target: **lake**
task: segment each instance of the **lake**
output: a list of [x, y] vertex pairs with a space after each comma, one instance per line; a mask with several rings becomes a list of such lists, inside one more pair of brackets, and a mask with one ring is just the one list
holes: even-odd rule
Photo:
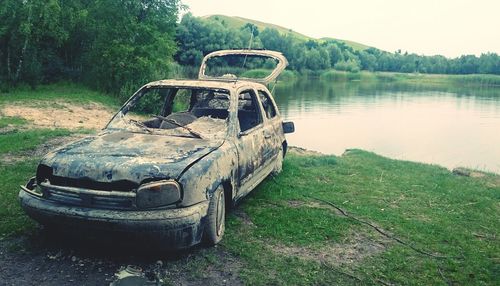
[[359, 148], [392, 158], [436, 164], [451, 168], [459, 166], [500, 173], [500, 88], [494, 88], [443, 86], [432, 86], [412, 84], [349, 82], [332, 82], [320, 80], [316, 78], [303, 78], [295, 81], [279, 83], [273, 91], [281, 113], [285, 120], [295, 121], [296, 132], [287, 136], [289, 144], [329, 154], [341, 155], [348, 148]]

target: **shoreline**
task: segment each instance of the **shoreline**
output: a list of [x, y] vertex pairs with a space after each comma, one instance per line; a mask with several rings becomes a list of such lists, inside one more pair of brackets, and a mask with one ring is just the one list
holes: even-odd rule
[[341, 157], [349, 153], [349, 152], [359, 150], [365, 152], [369, 152], [374, 154], [385, 158], [389, 160], [393, 160], [414, 163], [427, 165], [432, 166], [436, 166], [447, 169], [452, 173], [456, 175], [470, 177], [480, 178], [489, 175], [500, 176], [500, 173], [498, 173], [491, 171], [480, 170], [468, 167], [460, 166], [452, 167], [448, 167], [441, 165], [437, 163], [431, 163], [409, 160], [389, 157], [375, 152], [367, 151], [363, 149], [356, 149], [346, 148], [344, 152], [340, 155], [332, 154], [327, 154], [317, 151], [304, 148], [303, 147], [290, 145], [288, 148], [288, 152], [295, 155], [300, 156], [330, 156]]

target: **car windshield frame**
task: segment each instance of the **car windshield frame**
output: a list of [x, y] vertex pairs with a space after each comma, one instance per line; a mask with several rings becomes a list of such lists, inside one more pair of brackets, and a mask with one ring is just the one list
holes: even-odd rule
[[[155, 85], [147, 84], [139, 89], [128, 99], [114, 115], [106, 125], [103, 130], [108, 131], [114, 131], [118, 130], [136, 133], [142, 133], [158, 135], [193, 138], [204, 139], [219, 138], [217, 137], [225, 138], [229, 135], [230, 131], [229, 125], [232, 101], [231, 91], [225, 88], [189, 85]], [[131, 117], [127, 118], [128, 114], [135, 105], [139, 101], [153, 89], [178, 90], [173, 94], [176, 95], [179, 90], [204, 91], [217, 93], [226, 95], [228, 101], [227, 112], [227, 116], [223, 119], [214, 118], [207, 115], [197, 118], [211, 118], [211, 119], [224, 121], [224, 126], [223, 130], [212, 134], [208, 133], [200, 133], [195, 130], [192, 130], [189, 126], [169, 129], [153, 128], [142, 126], [144, 123], [137, 124], [136, 120]], [[174, 130], [179, 131], [179, 129], [184, 130], [180, 132], [169, 132], [169, 130]], [[193, 110], [192, 101], [189, 106], [189, 110]], [[175, 112], [171, 111], [169, 115], [182, 112]], [[172, 120], [174, 125], [178, 125], [176, 121]], [[161, 111], [164, 111], [165, 106], [163, 106]], [[164, 105], [165, 101], [160, 104]], [[128, 122], [124, 120], [128, 118]], [[167, 95], [172, 97], [172, 94]]]

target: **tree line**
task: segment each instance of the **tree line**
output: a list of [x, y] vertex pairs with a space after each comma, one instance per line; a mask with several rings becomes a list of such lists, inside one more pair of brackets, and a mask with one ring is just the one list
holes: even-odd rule
[[286, 56], [290, 63], [290, 69], [298, 71], [311, 70], [313, 71], [331, 69], [354, 72], [362, 70], [411, 73], [458, 74], [500, 74], [500, 56], [494, 53], [485, 53], [478, 57], [474, 55], [466, 55], [453, 59], [449, 59], [443, 56], [425, 56], [398, 51], [392, 53], [373, 48], [357, 50], [341, 41], [333, 40], [306, 40], [295, 37], [291, 34], [283, 34], [272, 28], [266, 28], [260, 31], [257, 26], [249, 23], [240, 28], [231, 27], [223, 20], [198, 18], [186, 13], [178, 26], [176, 38], [180, 49], [175, 58], [180, 64], [197, 66], [207, 52], [220, 49], [243, 48], [248, 48], [249, 44], [254, 48], [260, 48], [280, 51]]
[[35, 86], [40, 83], [55, 82], [61, 80], [72, 80], [109, 93], [128, 95], [130, 91], [147, 81], [165, 78], [176, 64], [198, 67], [204, 55], [214, 50], [250, 47], [282, 51], [290, 63], [290, 69], [298, 71], [334, 69], [355, 72], [360, 70], [379, 71], [457, 74], [485, 73], [500, 74], [500, 59], [497, 54], [489, 53], [479, 56], [469, 55], [451, 59], [441, 56], [424, 56], [399, 52], [391, 53], [372, 48], [357, 50], [343, 42], [334, 40], [303, 40], [267, 27], [261, 31], [254, 25], [249, 23], [240, 28], [232, 27], [223, 21], [197, 18], [188, 13], [178, 22], [179, 11], [183, 8], [180, 0], [1, 0], [0, 11], [0, 88], [4, 89], [21, 84]]

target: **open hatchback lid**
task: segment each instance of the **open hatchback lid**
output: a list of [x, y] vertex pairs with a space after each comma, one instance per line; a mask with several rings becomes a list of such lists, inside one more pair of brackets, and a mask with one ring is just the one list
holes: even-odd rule
[[[221, 50], [219, 51], [213, 52], [205, 56], [200, 67], [198, 78], [201, 79], [224, 80], [245, 80], [252, 81], [264, 84], [268, 84], [277, 78], [286, 67], [288, 63], [287, 59], [280, 52], [265, 50]], [[267, 61], [267, 66], [271, 65], [270, 61], [273, 61], [272, 65], [275, 65], [274, 69], [268, 74], [261, 77], [246, 77], [244, 72], [241, 76], [237, 76], [233, 73], [229, 73], [212, 75], [208, 74], [207, 66], [210, 70], [210, 65], [209, 61], [213, 61], [216, 65], [212, 64], [219, 72], [224, 69], [221, 67], [221, 61], [216, 61], [224, 58], [228, 58], [227, 63], [235, 65], [233, 68], [243, 69], [248, 67], [250, 72], [253, 69], [247, 65], [248, 59], [262, 58], [263, 62]], [[264, 69], [259, 69], [257, 70], [261, 71]]]

